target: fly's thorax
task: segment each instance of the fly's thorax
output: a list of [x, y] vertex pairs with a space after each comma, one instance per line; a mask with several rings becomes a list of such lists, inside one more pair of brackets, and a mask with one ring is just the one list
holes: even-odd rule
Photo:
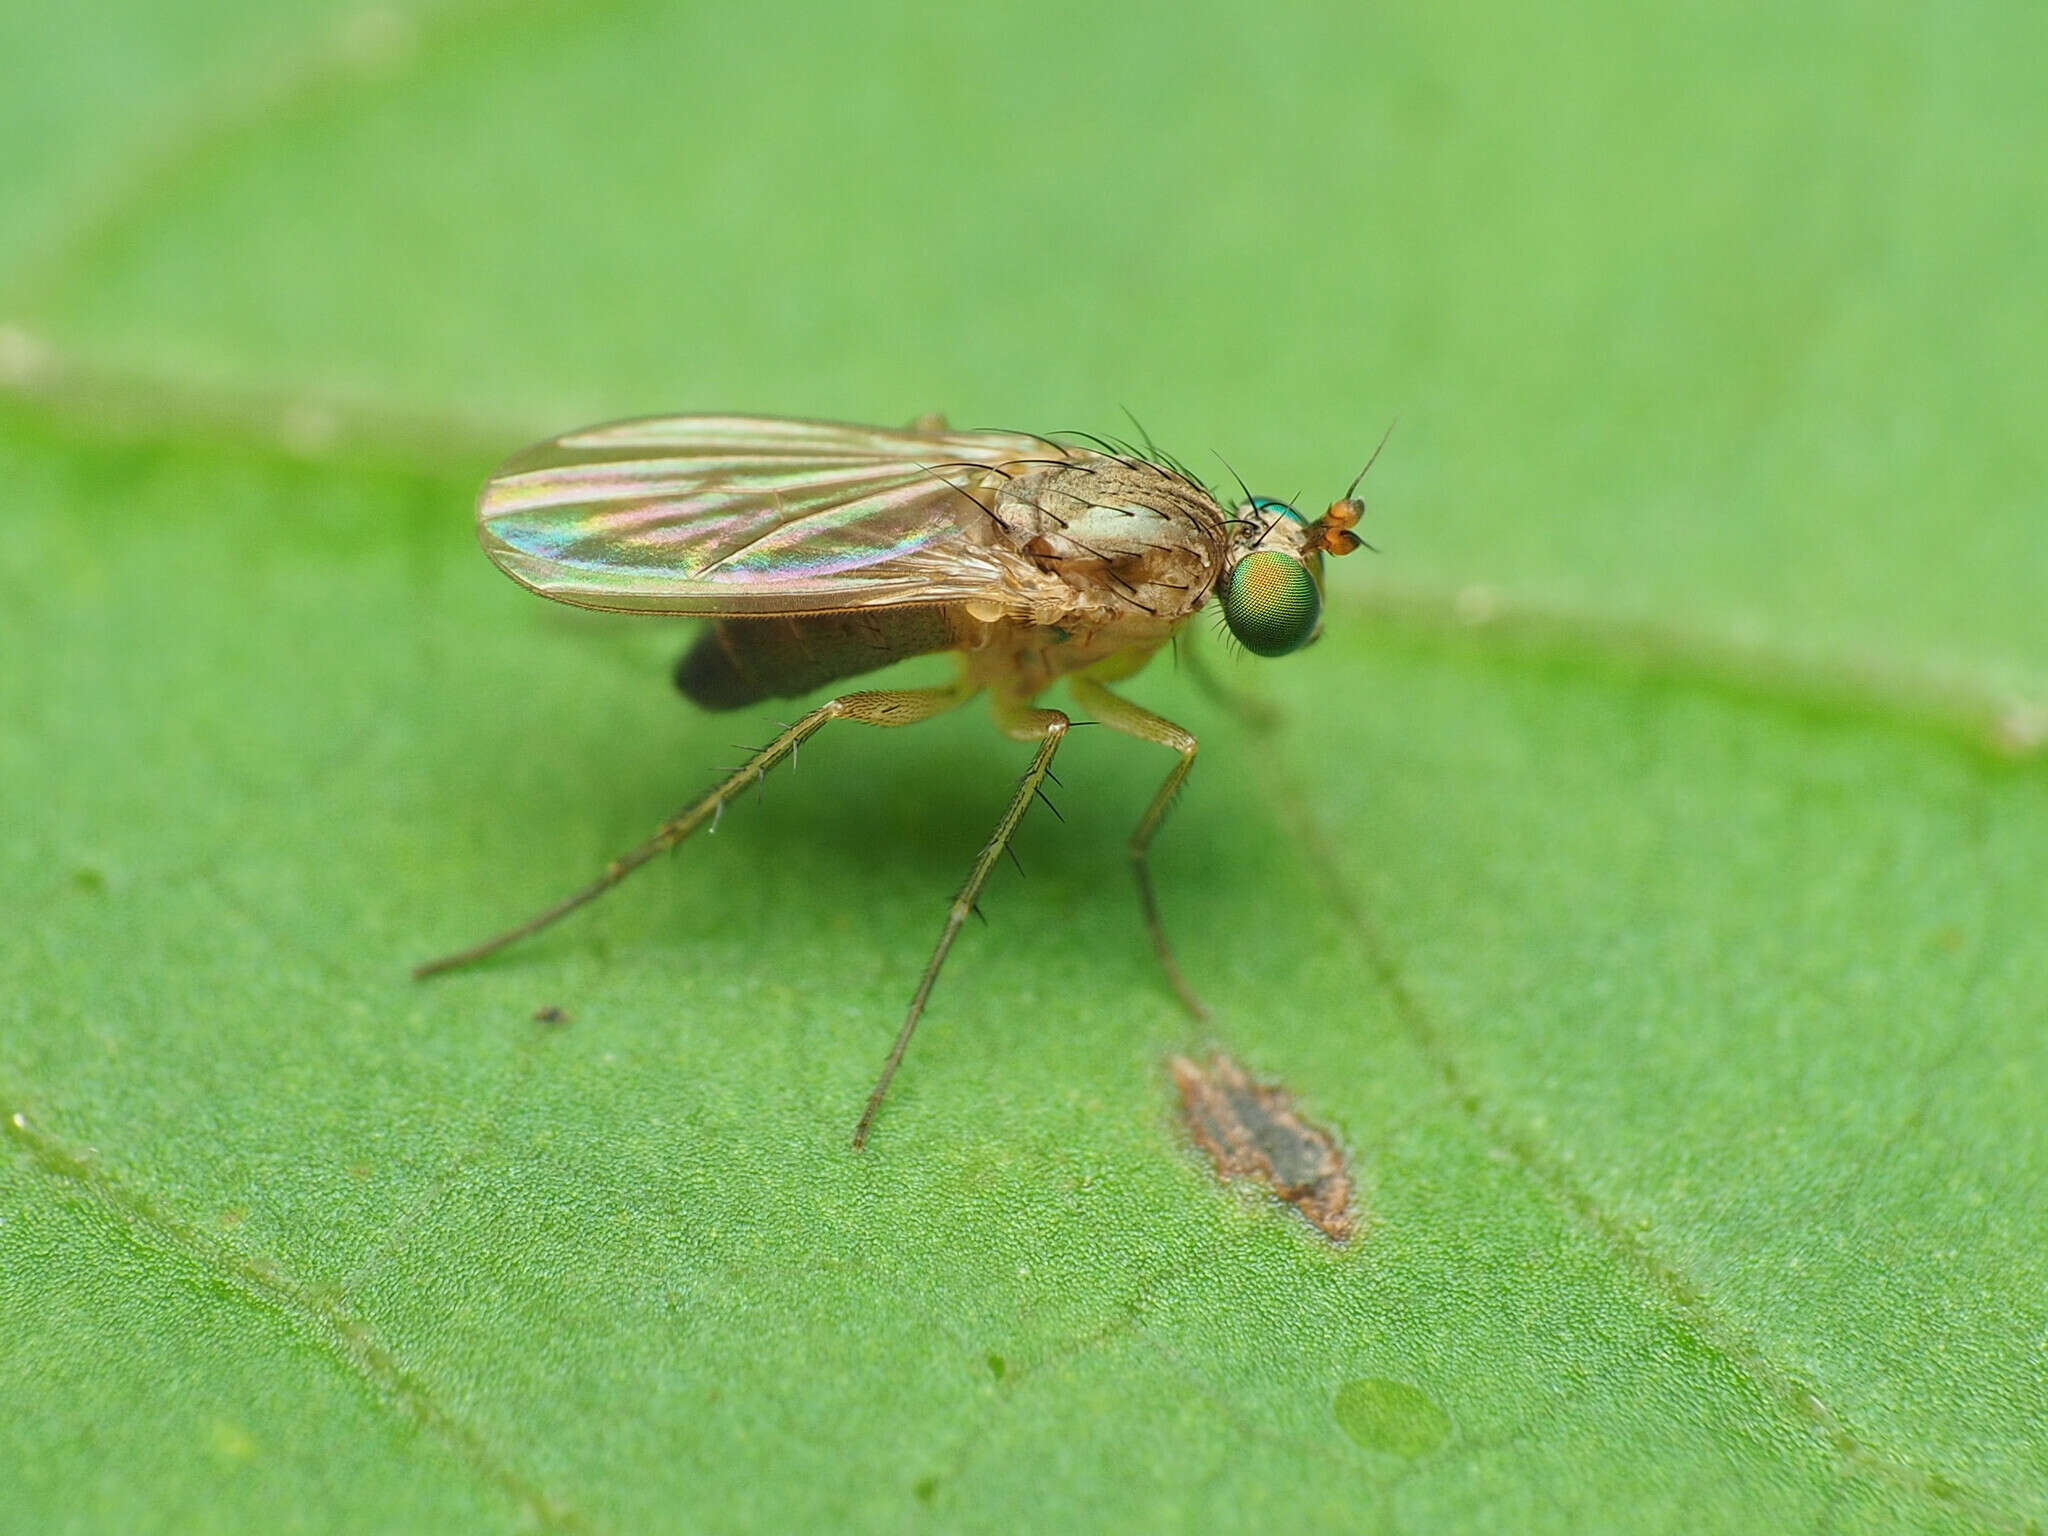
[[1169, 640], [1173, 625], [1139, 616], [1097, 626], [1042, 625], [1016, 619], [984, 623], [966, 618], [960, 643], [967, 682], [1016, 702], [1029, 703], [1062, 678], [1082, 671], [1102, 682], [1117, 681], [1136, 673]]
[[1017, 475], [1005, 483], [992, 510], [1015, 551], [1072, 595], [1068, 618], [1091, 627], [1125, 618], [1177, 623], [1202, 604], [1222, 574], [1228, 545], [1227, 515], [1207, 492], [1174, 474], [1144, 463], [1101, 459], [1086, 465], [1049, 467]]

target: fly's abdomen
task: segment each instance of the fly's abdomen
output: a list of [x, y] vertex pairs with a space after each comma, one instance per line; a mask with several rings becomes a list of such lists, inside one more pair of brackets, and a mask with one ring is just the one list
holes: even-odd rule
[[774, 618], [730, 618], [713, 621], [678, 662], [674, 678], [680, 691], [698, 706], [712, 710], [734, 709], [766, 699], [799, 696], [828, 683], [914, 656], [952, 648], [960, 643], [959, 618], [952, 607], [930, 605]]

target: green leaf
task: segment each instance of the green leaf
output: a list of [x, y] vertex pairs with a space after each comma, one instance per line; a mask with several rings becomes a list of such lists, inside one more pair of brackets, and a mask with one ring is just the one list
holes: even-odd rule
[[[318, 14], [110, 3], [0, 18], [0, 654], [0, 1457], [0, 1526], [25, 1529], [794, 1529], [2037, 1530], [2048, 1521], [2047, 932], [2048, 404], [2042, 33], [2024, 7], [1472, 7], [1293, 13], [953, 7], [908, 21], [838, 8], [473, 7]], [[666, 685], [683, 628], [570, 613], [520, 593], [475, 552], [467, 510], [481, 475], [525, 436], [612, 414], [708, 408], [1122, 432], [1124, 405], [1191, 460], [1216, 445], [1258, 490], [1334, 496], [1397, 414], [1364, 530], [1384, 552], [1335, 564], [1326, 639], [1294, 660], [1217, 663], [1280, 710], [1271, 732], [1240, 725], [1163, 661], [1127, 690], [1202, 734], [1203, 758], [1153, 859], [1168, 925], [1214, 1019], [1192, 1025], [1159, 975], [1128, 889], [1122, 844], [1167, 762], [1104, 731], [1062, 748], [1061, 822], [1035, 815], [949, 966], [866, 1154], [846, 1139], [954, 889], [1024, 760], [971, 709], [910, 732], [827, 731], [719, 825], [587, 913], [484, 966], [417, 985], [410, 964], [515, 920], [588, 878], [790, 710], [695, 716]], [[1166, 1056], [1218, 1046], [1289, 1091], [1350, 1152], [1364, 1230], [1337, 1249], [1268, 1197], [1220, 1188], [1177, 1126]]]

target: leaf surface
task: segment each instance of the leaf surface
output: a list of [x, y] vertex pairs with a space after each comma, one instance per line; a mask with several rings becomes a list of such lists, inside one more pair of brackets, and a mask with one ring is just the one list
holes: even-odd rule
[[[2048, 673], [2042, 39], [2023, 11], [1472, 6], [1314, 17], [952, 8], [899, 30], [839, 8], [463, 7], [311, 16], [109, 4], [5, 22], [0, 178], [0, 655], [0, 1286], [0, 1480], [20, 1528], [1074, 1529], [2035, 1530], [2048, 1520], [2048, 1136], [2043, 1135]], [[1203, 759], [1154, 857], [1166, 919], [1215, 1019], [1191, 1025], [1158, 975], [1127, 887], [1122, 842], [1167, 763], [1104, 731], [1062, 749], [1061, 821], [1035, 816], [952, 962], [866, 1155], [845, 1141], [953, 889], [1024, 764], [974, 708], [911, 732], [828, 732], [706, 836], [565, 926], [473, 971], [415, 986], [408, 965], [516, 919], [587, 878], [792, 710], [693, 716], [665, 681], [686, 628], [554, 609], [493, 574], [468, 528], [474, 486], [522, 438], [610, 415], [709, 408], [1117, 433], [1125, 404], [1186, 458], [1214, 444], [1260, 489], [1317, 505], [1402, 418], [1367, 487], [1380, 554], [1343, 562], [1325, 641], [1286, 663], [1217, 662], [1279, 708], [1274, 731], [1239, 725], [1163, 659], [1127, 690], [1202, 734]], [[1219, 1047], [1287, 1089], [1349, 1151], [1363, 1230], [1340, 1249], [1255, 1192], [1221, 1190], [1177, 1129], [1167, 1057]]]

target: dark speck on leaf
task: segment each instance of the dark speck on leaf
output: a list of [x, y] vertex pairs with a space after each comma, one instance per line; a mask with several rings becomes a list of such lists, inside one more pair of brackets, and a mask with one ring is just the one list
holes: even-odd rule
[[1205, 1068], [1184, 1056], [1172, 1056], [1168, 1064], [1181, 1097], [1183, 1120], [1196, 1144], [1211, 1157], [1222, 1180], [1250, 1179], [1268, 1186], [1335, 1244], [1347, 1241], [1357, 1231], [1357, 1219], [1351, 1207], [1353, 1184], [1341, 1150], [1328, 1132], [1298, 1117], [1286, 1089], [1256, 1082], [1232, 1059], [1217, 1052]]

